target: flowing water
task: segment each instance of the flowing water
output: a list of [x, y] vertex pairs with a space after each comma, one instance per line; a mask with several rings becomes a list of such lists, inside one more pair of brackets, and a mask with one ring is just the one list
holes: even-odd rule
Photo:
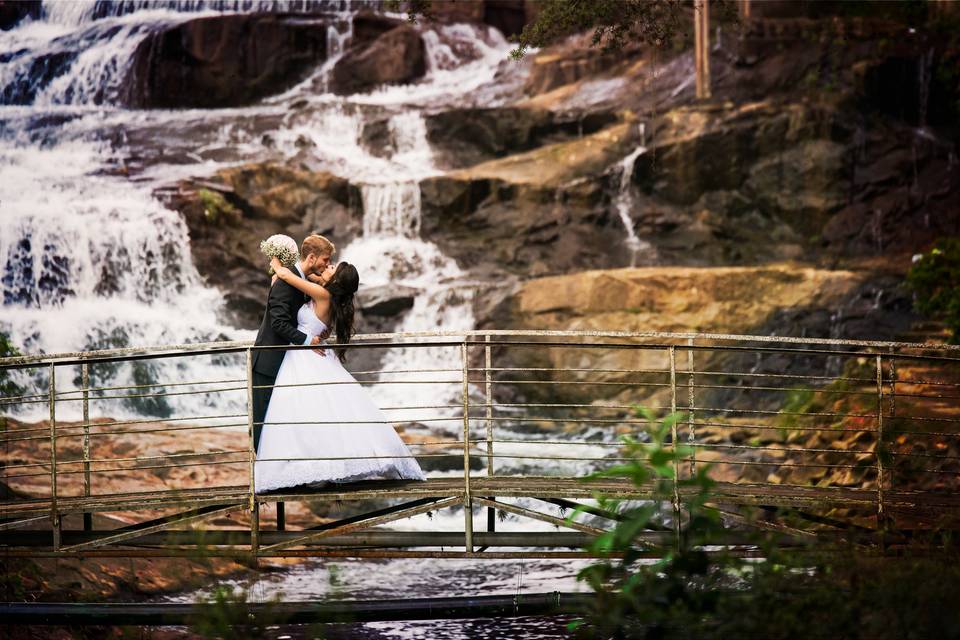
[[[361, 189], [364, 233], [342, 250], [342, 258], [357, 264], [363, 286], [402, 285], [416, 291], [414, 307], [403, 316], [398, 332], [473, 329], [472, 301], [475, 291], [470, 275], [421, 234], [420, 179], [440, 173], [427, 140], [424, 111], [475, 103], [498, 104], [493, 80], [510, 47], [494, 28], [452, 24], [424, 31], [429, 70], [424, 81], [343, 98], [325, 91], [329, 71], [351, 36], [350, 16], [363, 4], [315, 0], [267, 1], [171, 0], [164, 2], [44, 2], [42, 17], [0, 35], [0, 330], [28, 354], [253, 338], [253, 333], [226, 324], [221, 291], [205, 283], [192, 262], [188, 232], [182, 217], [155, 198], [154, 190], [190, 176], [207, 177], [222, 168], [253, 161], [294, 161], [347, 178]], [[323, 11], [338, 16], [327, 33], [330, 58], [291, 90], [244, 108], [201, 110], [131, 110], [120, 105], [121, 88], [137, 44], [154, 31], [200, 16], [229, 11]], [[376, 564], [341, 561], [338, 594], [364, 598], [576, 589], [577, 562], [439, 562], [426, 573], [419, 561], [395, 560]], [[444, 415], [455, 419], [459, 390], [460, 352], [440, 348], [391, 350], [384, 356], [383, 369], [437, 369], [438, 386], [380, 385], [373, 392], [381, 406], [449, 406]], [[121, 365], [101, 371], [96, 382], [120, 385], [236, 377], [239, 363], [233, 358], [153, 360], [147, 369]], [[92, 403], [93, 415], [166, 417], [243, 412], [244, 392], [175, 397], [162, 406]], [[275, 591], [315, 599], [332, 595], [330, 563], [314, 562], [261, 579], [252, 593], [267, 597]], [[599, 435], [591, 446], [543, 445], [543, 451], [571, 458], [553, 472], [580, 473], [591, 467], [576, 457], [601, 457], [611, 450]], [[433, 636], [420, 623], [371, 625], [369, 637], [462, 637], [461, 631], [436, 629]], [[463, 510], [456, 510], [404, 520], [399, 529], [463, 530]], [[390, 152], [373, 156], [360, 141], [364, 124], [386, 118]], [[642, 147], [624, 161], [619, 210], [631, 242], [639, 242], [629, 223], [629, 175]], [[508, 517], [499, 530], [552, 530], [553, 526]], [[503, 472], [531, 470], [519, 461], [503, 463]], [[22, 418], [41, 417], [41, 410], [22, 409]], [[519, 445], [504, 444], [496, 452], [513, 453]], [[537, 637], [536, 631], [517, 630], [515, 637]]]

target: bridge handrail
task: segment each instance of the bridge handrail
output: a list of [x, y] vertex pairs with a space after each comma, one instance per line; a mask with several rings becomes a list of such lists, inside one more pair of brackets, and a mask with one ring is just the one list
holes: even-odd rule
[[[960, 355], [960, 345], [940, 343], [920, 343], [897, 341], [858, 340], [834, 338], [820, 338], [689, 332], [644, 332], [565, 330], [513, 330], [491, 329], [489, 330], [405, 332], [357, 334], [353, 338], [354, 343], [415, 338], [455, 338], [459, 341], [487, 337], [614, 338], [688, 341], [695, 340], [789, 344], [815, 346], [844, 346], [882, 350], [886, 355], [895, 350], [936, 350]], [[104, 359], [127, 356], [173, 357], [201, 352], [216, 353], [239, 353], [251, 348], [265, 350], [296, 347], [254, 347], [252, 341], [217, 341], [211, 342], [121, 348], [51, 354], [27, 355], [0, 358], [0, 369], [31, 364], [67, 363], [61, 361]], [[426, 347], [435, 346], [433, 341], [420, 343], [407, 341], [394, 346]]]

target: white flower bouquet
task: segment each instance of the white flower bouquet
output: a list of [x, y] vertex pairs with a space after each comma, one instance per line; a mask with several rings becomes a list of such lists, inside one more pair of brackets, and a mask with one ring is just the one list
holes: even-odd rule
[[[287, 268], [293, 269], [299, 259], [299, 255], [298, 246], [295, 240], [289, 236], [281, 234], [276, 234], [261, 242], [260, 247], [261, 252], [270, 259], [275, 257]], [[269, 271], [270, 276], [274, 274], [272, 266]]]

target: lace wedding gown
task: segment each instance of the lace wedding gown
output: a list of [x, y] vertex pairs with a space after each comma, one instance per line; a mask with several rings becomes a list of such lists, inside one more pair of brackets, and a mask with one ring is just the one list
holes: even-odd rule
[[[420, 467], [385, 416], [355, 379], [342, 365], [332, 349], [327, 348], [323, 357], [311, 350], [286, 351], [267, 410], [255, 463], [255, 492], [262, 492], [304, 485], [320, 486], [329, 483], [342, 483], [373, 479], [426, 479]], [[327, 327], [316, 316], [311, 302], [302, 306], [298, 313], [298, 329], [309, 335], [320, 335]]]

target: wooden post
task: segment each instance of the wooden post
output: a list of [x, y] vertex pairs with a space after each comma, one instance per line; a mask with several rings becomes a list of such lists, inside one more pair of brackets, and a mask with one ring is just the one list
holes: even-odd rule
[[[89, 363], [85, 362], [81, 365], [81, 383], [83, 388], [82, 393], [83, 442], [82, 446], [84, 477], [84, 496], [89, 498], [91, 492], [90, 449], [90, 435], [89, 431], [90, 427], [89, 406]], [[92, 531], [92, 512], [83, 512], [83, 525], [84, 531]]]
[[749, 19], [751, 16], [751, 0], [739, 0], [738, 6], [740, 17], [745, 20]]
[[469, 448], [470, 444], [469, 411], [468, 356], [466, 337], [461, 344], [462, 374], [462, 395], [463, 429], [464, 480], [464, 516], [465, 550], [469, 553], [473, 553], [474, 549], [473, 542], [472, 502], [470, 482], [470, 457]]
[[[487, 471], [488, 477], [494, 475], [493, 440], [494, 440], [493, 421], [492, 371], [492, 352], [490, 344], [491, 337], [488, 333], [485, 337], [486, 344], [484, 349], [485, 357], [485, 390], [486, 406], [487, 458]], [[494, 532], [496, 528], [496, 510], [492, 507], [487, 508], [487, 532]], [[494, 495], [489, 497], [494, 500]]]
[[59, 551], [61, 544], [61, 532], [57, 501], [57, 465], [56, 448], [57, 444], [56, 427], [56, 398], [55, 365], [51, 363], [49, 369], [49, 408], [50, 442], [51, 449], [50, 456], [51, 484], [51, 511], [50, 515], [53, 540], [53, 551]]
[[694, 0], [695, 40], [695, 67], [696, 95], [697, 99], [706, 99], [710, 97], [709, 43], [709, 19], [708, 0]]

